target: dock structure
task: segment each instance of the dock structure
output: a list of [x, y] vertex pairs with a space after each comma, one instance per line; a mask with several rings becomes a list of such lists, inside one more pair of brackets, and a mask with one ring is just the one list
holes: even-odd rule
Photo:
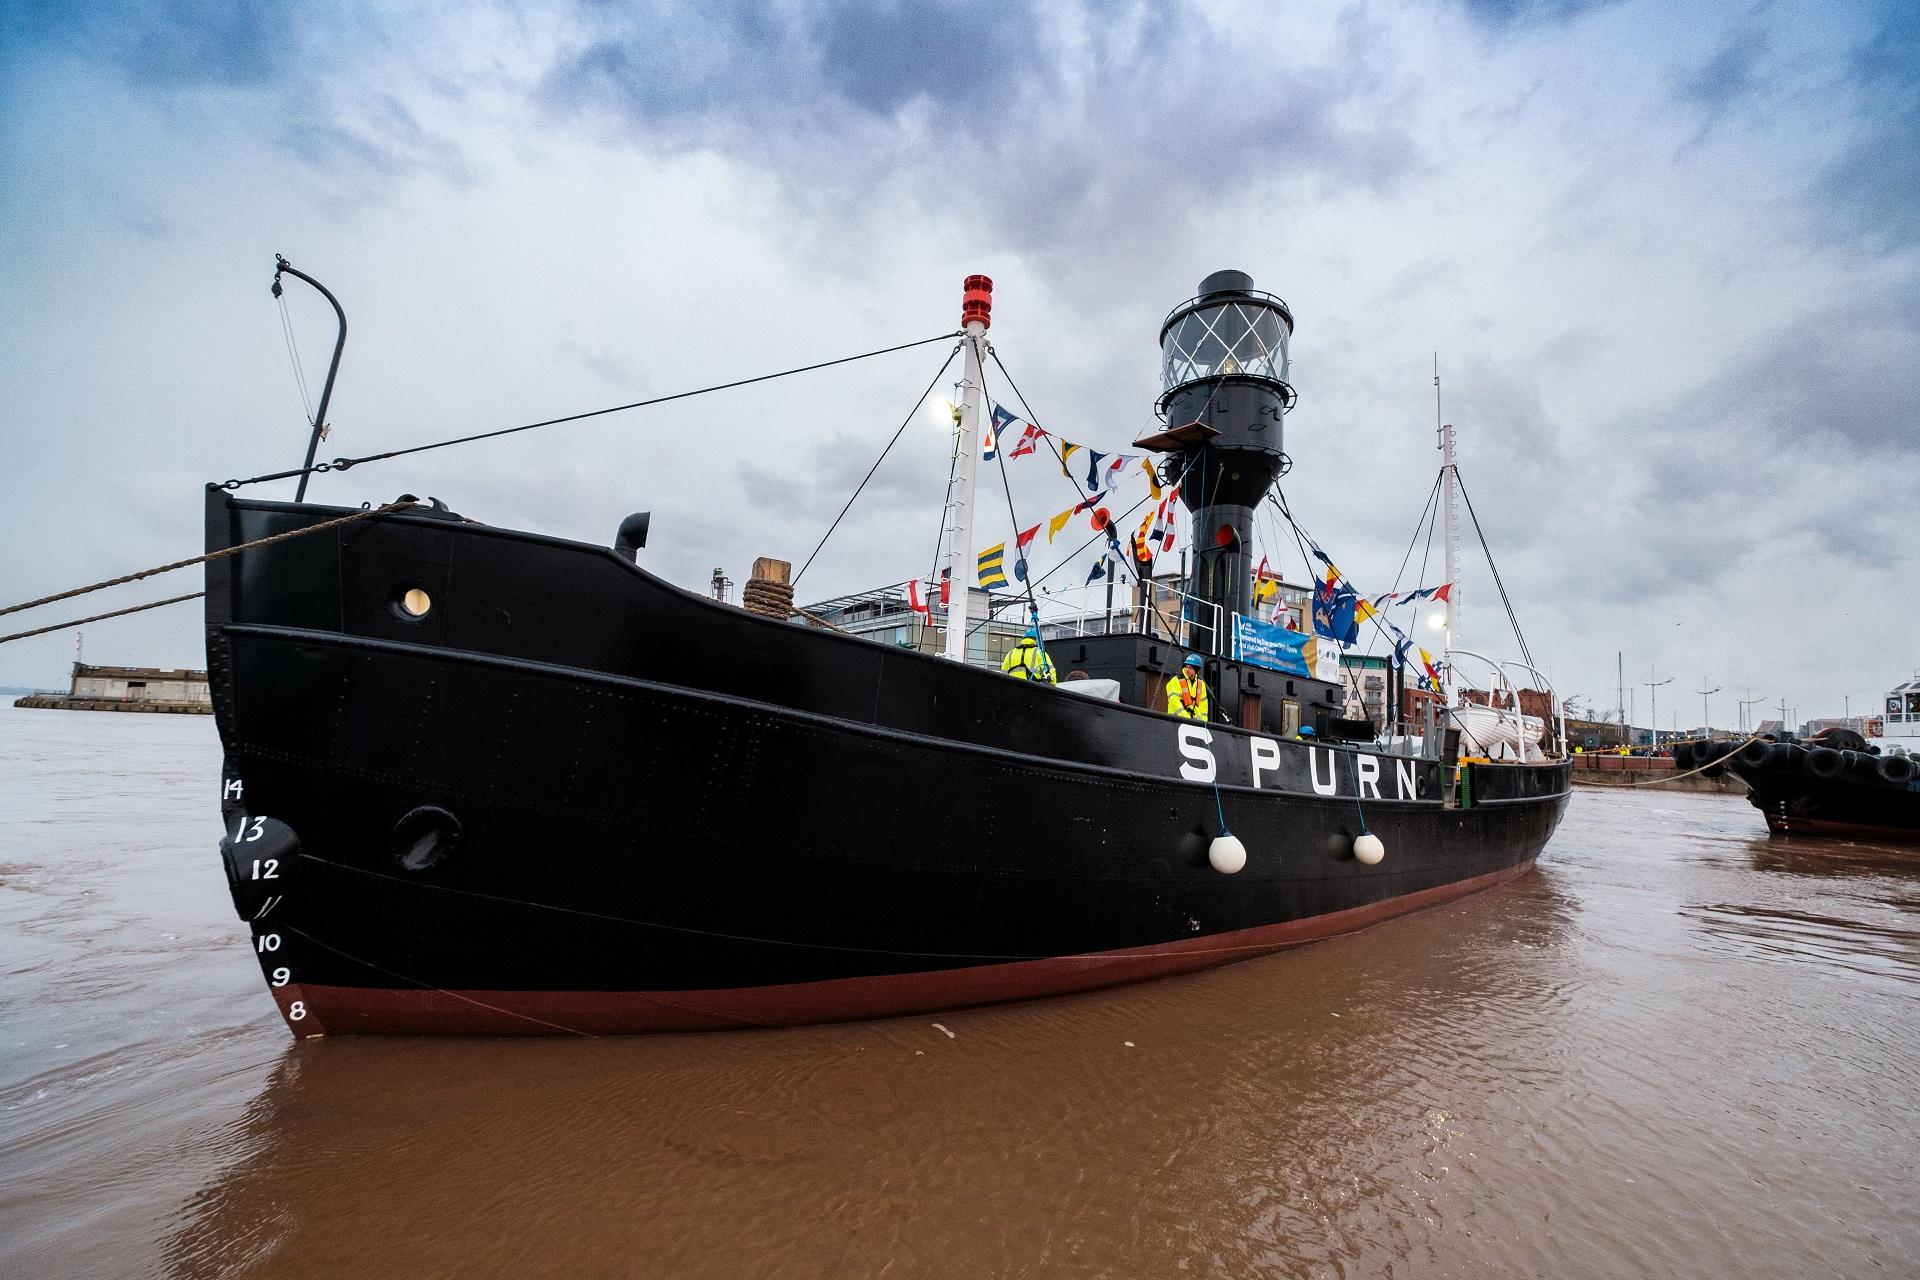
[[100, 666], [74, 662], [69, 693], [33, 693], [15, 700], [14, 707], [25, 708], [187, 714], [211, 714], [212, 708], [207, 672], [201, 670]]

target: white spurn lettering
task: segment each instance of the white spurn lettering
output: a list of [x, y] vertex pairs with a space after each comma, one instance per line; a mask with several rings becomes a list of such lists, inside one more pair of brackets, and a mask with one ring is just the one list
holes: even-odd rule
[[1253, 786], [1257, 789], [1261, 787], [1261, 773], [1277, 770], [1281, 756], [1280, 745], [1275, 739], [1255, 735], [1250, 741], [1251, 762], [1250, 766]]
[[[1334, 753], [1331, 749], [1320, 749], [1309, 747], [1310, 780], [1315, 794], [1324, 796], [1337, 794], [1337, 780]], [[1327, 775], [1323, 782], [1320, 769], [1320, 758], [1324, 755], [1326, 759]]]
[[1197, 782], [1213, 782], [1217, 772], [1216, 763], [1207, 744], [1211, 742], [1211, 732], [1203, 726], [1196, 724], [1185, 724], [1178, 728], [1178, 747], [1186, 762], [1180, 765], [1180, 775], [1187, 780]]
[[1372, 798], [1380, 799], [1379, 783], [1380, 763], [1379, 758], [1361, 753], [1355, 757], [1357, 772], [1356, 787], [1363, 794], [1370, 793]]
[[1417, 798], [1416, 765], [1411, 759], [1395, 760], [1395, 779], [1398, 798], [1402, 799]]

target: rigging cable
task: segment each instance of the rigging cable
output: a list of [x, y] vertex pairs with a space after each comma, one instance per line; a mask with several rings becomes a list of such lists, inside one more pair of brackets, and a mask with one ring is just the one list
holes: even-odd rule
[[[1439, 505], [1436, 501], [1427, 528], [1427, 536], [1420, 573], [1417, 580], [1421, 589], [1425, 589], [1425, 583], [1439, 511]], [[1409, 629], [1416, 634], [1423, 601], [1416, 599], [1409, 623]], [[1444, 467], [1436, 476], [1436, 495], [1444, 471]], [[1448, 630], [1447, 637], [1449, 648], [1451, 645], [1452, 631]]]
[[[1276, 484], [1273, 490], [1269, 492], [1268, 499], [1280, 513], [1292, 530], [1303, 559], [1311, 567], [1312, 561], [1305, 545], [1301, 540], [1305, 532], [1293, 517], [1284, 497], [1284, 491]], [[1391, 643], [1392, 637], [1388, 634], [1377, 613], [1372, 613], [1367, 619], [1378, 633]], [[1315, 570], [1311, 587], [1314, 595], [1318, 596], [1319, 576]], [[1396, 664], [1400, 662], [1398, 645], [1394, 648]], [[1312, 609], [1311, 598], [1308, 607]]]
[[918, 398], [881, 453], [794, 577], [792, 582], [796, 586], [865, 487], [871, 479], [946, 372], [954, 357], [962, 349], [957, 342], [932, 380]]
[[313, 420], [313, 409], [303, 367], [298, 355], [297, 346], [291, 320], [284, 293], [277, 293], [276, 298], [285, 342], [293, 372], [296, 388], [301, 399], [305, 416], [310, 426]]
[[[1062, 568], [1071, 563], [1084, 551], [1105, 537], [1113, 539], [1110, 531], [1112, 527], [1111, 523], [1108, 531], [1097, 533], [1057, 563], [1033, 582], [1036, 586], [1045, 581]], [[1121, 513], [1119, 517], [1115, 517], [1114, 523], [1129, 516], [1142, 505], [1151, 500], [1150, 494], [1144, 495], [1131, 506]], [[974, 625], [969, 632], [970, 636], [986, 626], [991, 618]], [[1160, 618], [1164, 625], [1164, 617], [1155, 607], [1155, 616]], [[1170, 639], [1173, 634], [1169, 631]]]
[[[932, 595], [938, 591], [940, 582], [939, 571], [941, 549], [945, 542], [948, 529], [948, 516], [951, 506], [959, 453], [959, 436], [957, 420], [954, 425], [956, 446], [950, 457], [950, 466], [943, 506], [938, 523], [935, 543], [928, 577], [929, 597], [927, 601], [927, 625], [930, 629], [932, 614]], [[951, 592], [951, 574], [949, 574], [947, 596], [941, 600], [944, 609], [949, 603]]]
[[228, 481], [219, 487], [231, 490], [253, 484], [297, 477], [306, 474], [348, 470], [355, 466], [438, 449], [670, 402], [846, 364], [955, 338], [958, 332], [948, 332], [928, 338], [853, 355], [610, 407], [353, 458], [344, 457], [312, 466]]
[[[1401, 565], [1397, 571], [1390, 590], [1393, 594], [1398, 592], [1413, 548], [1419, 541], [1422, 528], [1427, 528], [1427, 551], [1423, 556], [1422, 570], [1418, 581], [1423, 588], [1428, 555], [1430, 555], [1432, 532], [1432, 515], [1437, 514], [1436, 502], [1440, 486], [1440, 476], [1438, 472], [1416, 524]], [[1371, 653], [1371, 642], [1367, 652]]]
[[[997, 435], [995, 441], [995, 456], [1002, 482], [1015, 542], [1015, 565], [1026, 593], [1031, 627], [1038, 635], [1040, 619], [1030, 570], [1027, 566], [1024, 550], [1020, 544], [1020, 523], [1014, 508], [1006, 466], [1006, 447]], [[984, 382], [984, 367], [983, 363], [981, 394], [983, 408], [989, 401]], [[1075, 479], [1074, 484], [1077, 492], [1080, 487]], [[1040, 645], [1044, 656], [1044, 641]]]
[[[1137, 562], [1130, 555], [1125, 558], [1137, 583], [1143, 587], [1143, 599], [1147, 608], [1151, 610], [1155, 619], [1159, 621], [1165, 629], [1170, 641], [1176, 638], [1174, 629], [1166, 620], [1155, 601], [1151, 574], [1142, 580]], [[1031, 409], [1017, 385], [998, 356], [996, 349], [989, 345], [988, 349], [993, 358], [994, 364], [999, 370], [1020, 403], [1028, 422], [1037, 425], [1037, 420], [1032, 413]], [[1073, 486], [1078, 497], [1084, 499], [1093, 495], [1083, 490], [1078, 479], [1069, 470], [1064, 459], [1055, 445], [1051, 434], [1042, 432], [1042, 438], [1046, 440], [1050, 451], [1060, 465], [1061, 473]], [[1137, 502], [1124, 513], [1130, 515], [1132, 511], [1140, 506], [1141, 502]], [[1110, 521], [1109, 534], [1117, 546], [1117, 536], [1110, 533], [1112, 525]], [[1191, 462], [1181, 471], [1184, 480], [1186, 470], [1191, 467]], [[1083, 545], [1082, 550], [1092, 542]], [[1210, 395], [1208, 405], [1212, 404]], [[1149, 500], [1143, 497], [1142, 502]]]
[[1532, 668], [1536, 665], [1521, 631], [1517, 616], [1493, 558], [1469, 496], [1455, 466], [1455, 477], [1468, 510], [1477, 536], [1488, 563], [1505, 609], [1526, 663]]

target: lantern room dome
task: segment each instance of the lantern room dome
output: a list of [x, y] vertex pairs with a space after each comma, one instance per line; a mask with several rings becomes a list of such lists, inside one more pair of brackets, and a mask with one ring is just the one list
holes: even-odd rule
[[1197, 296], [1175, 308], [1163, 324], [1160, 337], [1164, 393], [1207, 378], [1238, 375], [1287, 384], [1290, 380], [1288, 349], [1294, 323], [1287, 304], [1277, 296], [1254, 289], [1252, 277], [1242, 272], [1224, 269], [1207, 276], [1201, 283]]

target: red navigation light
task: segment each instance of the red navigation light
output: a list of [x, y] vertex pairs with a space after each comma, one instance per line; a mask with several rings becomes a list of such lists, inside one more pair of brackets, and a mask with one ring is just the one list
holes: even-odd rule
[[992, 281], [988, 276], [975, 274], [967, 276], [963, 283], [963, 301], [962, 324], [963, 328], [977, 319], [985, 329], [991, 325]]

